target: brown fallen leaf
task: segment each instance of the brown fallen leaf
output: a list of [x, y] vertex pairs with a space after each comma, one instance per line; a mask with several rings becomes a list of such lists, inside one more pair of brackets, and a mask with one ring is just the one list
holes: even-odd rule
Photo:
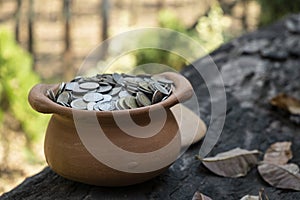
[[197, 191], [196, 191], [192, 199], [193, 200], [213, 200], [211, 198]]
[[291, 163], [291, 164], [282, 165], [278, 165], [269, 163], [264, 163], [258, 166], [258, 170], [263, 179], [271, 185], [277, 188], [286, 189], [291, 189], [295, 190], [300, 191], [300, 180], [299, 167], [295, 164]]
[[291, 144], [291, 142], [279, 142], [272, 144], [267, 150], [264, 156], [264, 163], [269, 163], [273, 164], [282, 165], [286, 164], [292, 157]]
[[258, 161], [257, 158], [259, 154], [259, 150], [254, 150], [250, 151], [238, 148], [236, 148], [229, 151], [222, 153], [217, 154], [215, 157], [209, 157], [202, 159], [203, 164], [211, 171], [216, 174], [221, 176], [228, 177], [238, 177], [245, 176], [252, 167], [256, 165]]
[[240, 200], [269, 200], [269, 199], [266, 193], [265, 192], [264, 188], [261, 188], [259, 192], [259, 195], [257, 196], [251, 195], [247, 195], [243, 196]]
[[272, 105], [287, 111], [292, 114], [296, 115], [300, 115], [300, 100], [288, 95], [284, 94], [280, 94], [273, 98], [272, 98], [270, 102], [271, 104]]

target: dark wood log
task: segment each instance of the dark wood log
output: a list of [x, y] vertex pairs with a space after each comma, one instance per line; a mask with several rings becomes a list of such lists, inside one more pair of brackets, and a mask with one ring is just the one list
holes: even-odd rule
[[[263, 152], [273, 143], [279, 141], [292, 141], [292, 148], [294, 156], [291, 162], [300, 165], [300, 128], [299, 123], [288, 116], [272, 108], [268, 103], [269, 99], [278, 93], [284, 92], [300, 98], [300, 65], [299, 50], [300, 45], [295, 45], [300, 39], [300, 31], [297, 32], [297, 20], [291, 20], [291, 17], [271, 26], [243, 36], [224, 45], [211, 54], [213, 59], [223, 74], [227, 98], [227, 117], [222, 134], [218, 142], [210, 154], [211, 155], [237, 147], [248, 149], [258, 149]], [[270, 199], [300, 199], [300, 192], [273, 188], [261, 179], [256, 168], [252, 169], [247, 176], [240, 178], [224, 178], [213, 174], [204, 167], [196, 157], [202, 142], [194, 145], [163, 174], [147, 182], [133, 186], [113, 188], [92, 186], [67, 180], [56, 174], [51, 169], [46, 168], [38, 174], [28, 178], [20, 185], [0, 198], [4, 200], [17, 199], [191, 199], [196, 190], [218, 200], [239, 199], [246, 194], [257, 195], [262, 187]], [[208, 123], [210, 119], [210, 98], [206, 87], [193, 67], [189, 66], [181, 72], [193, 83], [201, 108], [202, 118]], [[207, 67], [207, 56], [196, 61], [197, 66]], [[259, 49], [251, 48], [251, 42], [257, 42]], [[300, 14], [292, 17], [300, 20]], [[276, 48], [273, 52], [269, 48]]]

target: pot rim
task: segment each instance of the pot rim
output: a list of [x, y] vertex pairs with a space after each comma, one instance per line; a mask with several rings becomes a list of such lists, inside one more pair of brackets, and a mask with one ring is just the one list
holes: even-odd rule
[[96, 113], [96, 117], [110, 117], [116, 114], [121, 116], [124, 115], [128, 116], [128, 114], [133, 115], [148, 113], [150, 109], [153, 110], [164, 108], [169, 108], [180, 102], [185, 101], [192, 97], [193, 93], [193, 89], [189, 81], [183, 76], [177, 73], [171, 72], [165, 72], [158, 75], [171, 80], [174, 82], [174, 88], [171, 95], [165, 100], [161, 102], [148, 106], [132, 109], [121, 110], [107, 111], [99, 111], [79, 110], [63, 106], [56, 103], [51, 100], [46, 96], [46, 92], [48, 89], [57, 90], [60, 84], [38, 84], [33, 87], [29, 93], [28, 100], [33, 109], [39, 112], [46, 114], [56, 114], [72, 118], [74, 113], [83, 113], [81, 114]]

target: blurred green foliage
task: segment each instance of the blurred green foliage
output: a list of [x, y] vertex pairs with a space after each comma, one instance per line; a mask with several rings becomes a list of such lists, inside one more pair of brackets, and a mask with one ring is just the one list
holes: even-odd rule
[[[28, 93], [32, 86], [39, 82], [40, 80], [38, 76], [32, 69], [32, 59], [29, 53], [23, 50], [15, 41], [12, 33], [9, 32], [4, 29], [0, 29], [0, 103], [0, 112], [2, 116], [6, 112], [11, 112], [15, 118], [19, 121], [28, 141], [26, 142], [31, 142], [41, 138], [45, 129], [47, 123], [48, 117], [40, 115], [31, 108], [27, 100]], [[2, 117], [0, 120], [4, 120]]]
[[[184, 26], [183, 22], [178, 18], [176, 13], [169, 10], [164, 10], [160, 11], [158, 18], [159, 23], [160, 27], [165, 28], [171, 29], [185, 35], [199, 43], [204, 50], [199, 57], [203, 55], [212, 51], [218, 47], [224, 42], [230, 39], [226, 34], [226, 27], [223, 21], [224, 14], [219, 4], [216, 1], [211, 7], [207, 15], [199, 18], [197, 23], [195, 27], [190, 28]], [[134, 52], [136, 59], [136, 65], [142, 65], [148, 63], [158, 63], [166, 65], [171, 67], [178, 71], [188, 64], [185, 59], [173, 53], [164, 50], [150, 49], [141, 49], [141, 50]], [[162, 43], [168, 41], [172, 43], [179, 42], [179, 41], [172, 40], [172, 34], [167, 37], [158, 38], [154, 38], [149, 35], [145, 35], [145, 38], [142, 39], [141, 43], [143, 43], [143, 40], [155, 40]], [[187, 51], [190, 47], [186, 47]]]
[[266, 25], [279, 19], [288, 14], [293, 13], [299, 13], [300, 11], [300, 0], [256, 0], [260, 3], [261, 7], [260, 25]]

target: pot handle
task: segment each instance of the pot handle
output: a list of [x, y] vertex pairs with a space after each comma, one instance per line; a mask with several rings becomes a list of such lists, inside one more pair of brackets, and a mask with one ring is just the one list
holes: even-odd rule
[[58, 85], [56, 84], [37, 84], [31, 89], [28, 96], [28, 100], [33, 109], [34, 109], [39, 112], [47, 114], [54, 113], [56, 109], [54, 108], [58, 105], [51, 100], [46, 96], [46, 93], [48, 89], [52, 89], [54, 92], [58, 87]]
[[[173, 90], [174, 98], [177, 98], [177, 102], [179, 102], [181, 103], [189, 99], [193, 96], [193, 88], [189, 81], [182, 75], [178, 73], [172, 72], [165, 72], [160, 74], [162, 76], [169, 79], [173, 81], [175, 86], [175, 89]], [[173, 95], [172, 95], [168, 98], [172, 98]]]

